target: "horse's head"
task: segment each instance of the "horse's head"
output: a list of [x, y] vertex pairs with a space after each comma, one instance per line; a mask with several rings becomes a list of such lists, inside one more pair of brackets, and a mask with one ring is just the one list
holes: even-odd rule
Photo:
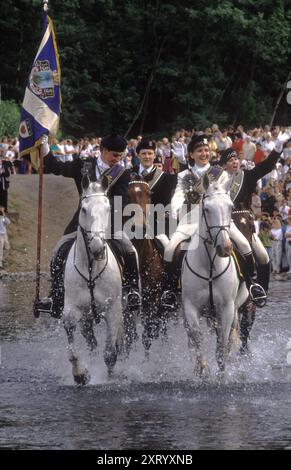
[[232, 243], [230, 239], [229, 232], [231, 220], [231, 216], [233, 205], [230, 196], [228, 192], [229, 188], [227, 184], [223, 186], [216, 183], [209, 184], [209, 180], [204, 178], [203, 184], [205, 188], [205, 192], [202, 199], [202, 216], [204, 220], [209, 239], [216, 249], [217, 255], [221, 257], [229, 256], [232, 250]]
[[134, 204], [138, 206], [142, 210], [135, 210], [135, 224], [143, 227], [146, 223], [148, 210], [149, 210], [149, 206], [151, 202], [151, 191], [148, 183], [139, 177], [134, 176], [129, 183], [128, 188], [128, 200], [129, 204]]
[[105, 235], [109, 224], [110, 212], [111, 212], [109, 200], [104, 191], [104, 189], [100, 183], [90, 182], [89, 177], [85, 174], [82, 179], [82, 188], [83, 190], [81, 198], [81, 203], [79, 219], [79, 225], [86, 247], [87, 252], [91, 254], [93, 258], [98, 259], [103, 257], [105, 246]]

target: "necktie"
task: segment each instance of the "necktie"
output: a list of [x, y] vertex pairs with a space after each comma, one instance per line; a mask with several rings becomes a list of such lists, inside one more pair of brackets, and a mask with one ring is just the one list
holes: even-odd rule
[[141, 175], [143, 178], [147, 177], [148, 173], [146, 169], [144, 169], [141, 174]]

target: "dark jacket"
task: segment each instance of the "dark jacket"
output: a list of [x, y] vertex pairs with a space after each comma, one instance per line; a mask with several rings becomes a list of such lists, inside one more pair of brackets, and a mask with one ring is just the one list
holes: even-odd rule
[[[92, 163], [91, 168], [90, 177], [91, 181], [96, 181], [96, 165], [97, 157], [90, 157], [85, 160], [78, 158], [70, 162], [62, 162], [56, 159], [51, 152], [44, 158], [44, 168], [46, 173], [51, 173], [74, 179], [79, 194], [81, 195], [82, 191], [81, 183], [83, 175], [82, 170], [84, 163]], [[122, 196], [122, 208], [127, 202], [127, 197], [128, 185], [130, 178], [130, 172], [119, 165], [115, 165], [114, 167], [103, 173], [107, 175], [110, 187], [109, 186], [108, 195], [111, 203], [112, 211], [112, 216], [114, 212], [114, 196]], [[77, 210], [64, 233], [68, 234], [73, 232], [77, 229], [79, 213], [80, 206]], [[113, 177], [109, 178], [112, 173]], [[115, 174], [119, 172], [119, 176]]]
[[[151, 198], [151, 203], [155, 205], [158, 204], [162, 204], [165, 206], [170, 204], [177, 182], [177, 174], [171, 174], [163, 172], [154, 168], [154, 170], [143, 179], [148, 182], [151, 188], [152, 195]], [[132, 175], [133, 173], [139, 174], [139, 167], [134, 167], [131, 171]], [[154, 183], [154, 178], [157, 172], [161, 175]]]
[[[172, 197], [174, 193], [177, 182], [177, 174], [172, 174], [166, 173], [154, 168], [154, 170], [145, 177], [144, 180], [149, 183], [152, 195], [151, 196], [151, 204], [155, 205], [160, 204], [166, 206], [170, 204]], [[154, 235], [158, 235], [164, 232], [162, 223], [160, 227], [155, 213], [155, 222]], [[168, 236], [169, 229], [168, 224], [169, 222], [167, 214], [165, 222], [166, 233]], [[131, 171], [133, 175], [134, 173], [139, 174], [139, 167], [134, 167]]]
[[251, 208], [252, 193], [255, 192], [258, 180], [259, 180], [269, 173], [274, 169], [276, 164], [280, 158], [280, 154], [273, 150], [267, 158], [263, 161], [259, 163], [251, 170], [240, 170], [235, 177], [241, 178], [239, 182], [239, 186], [237, 190], [233, 199], [235, 209], [239, 210]]

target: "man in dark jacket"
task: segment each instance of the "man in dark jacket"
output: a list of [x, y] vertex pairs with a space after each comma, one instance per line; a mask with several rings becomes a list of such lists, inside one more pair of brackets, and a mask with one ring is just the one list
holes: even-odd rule
[[[56, 159], [49, 150], [47, 143], [43, 144], [44, 166], [46, 172], [74, 179], [80, 196], [82, 191], [81, 184], [82, 178], [84, 174], [88, 174], [91, 181], [102, 181], [106, 180], [107, 193], [111, 203], [112, 213], [111, 222], [112, 224], [111, 229], [112, 239], [109, 243], [114, 243], [115, 248], [122, 245], [122, 253], [125, 263], [124, 275], [127, 286], [127, 305], [132, 308], [137, 308], [140, 304], [140, 297], [138, 291], [138, 270], [136, 256], [132, 245], [129, 239], [123, 234], [122, 239], [114, 240], [114, 218], [115, 210], [114, 197], [119, 195], [122, 201], [121, 208], [126, 204], [127, 198], [127, 189], [130, 178], [130, 173], [120, 163], [127, 144], [124, 138], [116, 134], [112, 134], [103, 138], [101, 142], [101, 155], [98, 157], [90, 157], [86, 159], [77, 158], [70, 162], [62, 162]], [[51, 264], [52, 290], [51, 297], [41, 300], [36, 307], [42, 311], [49, 311], [52, 316], [59, 318], [62, 312], [64, 300], [64, 281], [63, 276], [65, 263], [71, 247], [76, 237], [80, 207], [79, 207], [65, 230], [64, 235], [57, 246]]]
[[[177, 182], [177, 178], [176, 174], [172, 174], [166, 173], [155, 165], [156, 161], [156, 146], [154, 141], [142, 139], [139, 143], [136, 149], [140, 162], [139, 166], [135, 167], [131, 170], [131, 173], [143, 178], [149, 185], [151, 192], [151, 204], [156, 205], [160, 204], [165, 207], [169, 205]], [[169, 225], [168, 214], [164, 212], [165, 220], [158, 220], [158, 217], [155, 217], [153, 231], [154, 236], [165, 234], [169, 237]]]
[[[244, 170], [240, 168], [240, 160], [235, 150], [230, 148], [221, 152], [220, 164], [228, 173], [232, 179], [232, 184], [230, 192], [231, 198], [234, 204], [234, 212], [245, 211], [251, 211], [252, 194], [256, 189], [258, 181], [273, 170], [282, 153], [284, 144], [290, 140], [290, 135], [285, 133], [278, 137], [273, 150], [265, 160], [259, 163], [252, 170]], [[268, 255], [257, 234], [253, 232], [252, 241], [252, 247], [257, 263], [257, 283], [263, 287], [266, 292], [268, 291], [270, 272], [270, 264]], [[254, 270], [254, 264], [250, 268], [250, 275]]]

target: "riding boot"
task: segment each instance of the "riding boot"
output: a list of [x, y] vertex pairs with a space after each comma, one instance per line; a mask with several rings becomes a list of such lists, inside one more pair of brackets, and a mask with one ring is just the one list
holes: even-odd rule
[[261, 308], [265, 306], [267, 298], [266, 293], [263, 287], [259, 284], [254, 281], [255, 262], [252, 253], [248, 254], [249, 255], [244, 255], [244, 259], [245, 269], [244, 276], [247, 288], [248, 288], [251, 300], [254, 302], [256, 306]]
[[74, 239], [71, 239], [62, 244], [55, 256], [51, 262], [51, 288], [50, 297], [42, 299], [36, 303], [36, 308], [38, 311], [51, 313], [49, 314], [55, 318], [61, 318], [62, 313], [64, 306], [64, 270], [68, 254], [73, 243], [74, 243]]
[[168, 310], [172, 311], [176, 311], [179, 307], [177, 299], [177, 285], [178, 281], [177, 270], [173, 268], [173, 263], [164, 261], [165, 276], [165, 280], [164, 291], [161, 298], [161, 303], [162, 307]]
[[127, 307], [131, 310], [138, 309], [141, 305], [141, 297], [139, 291], [139, 275], [136, 257], [135, 252], [131, 253], [126, 253], [125, 260], [125, 265], [123, 274], [125, 279], [125, 287], [127, 292], [126, 296], [127, 302]]
[[257, 280], [258, 284], [262, 286], [264, 289], [266, 293], [268, 293], [270, 276], [271, 269], [270, 268], [270, 262], [266, 264], [261, 264], [257, 265]]

